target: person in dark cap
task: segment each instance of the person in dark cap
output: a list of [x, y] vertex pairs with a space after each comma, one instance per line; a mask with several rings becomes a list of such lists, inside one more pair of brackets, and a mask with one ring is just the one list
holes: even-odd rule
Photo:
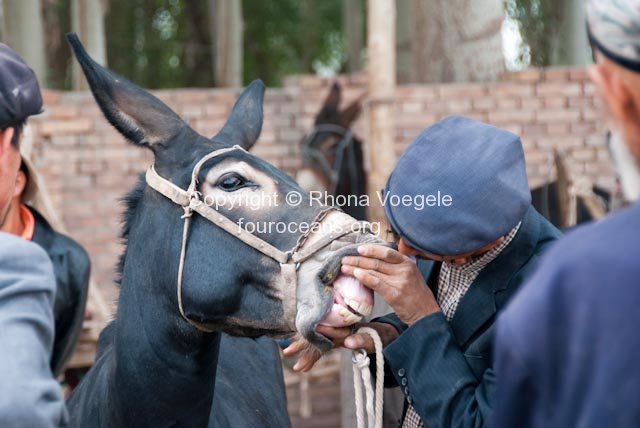
[[53, 219], [53, 213], [43, 184], [30, 158], [31, 140], [25, 137], [24, 130], [28, 117], [42, 112], [42, 101], [40, 89], [35, 74], [14, 51], [4, 44], [0, 44], [0, 131], [1, 151], [7, 162], [0, 170], [0, 230], [34, 242], [44, 248], [53, 263], [57, 285], [54, 310], [55, 320], [55, 337], [53, 350], [50, 358], [51, 368], [55, 376], [61, 374], [72, 353], [82, 327], [89, 283], [90, 262], [87, 254], [81, 246], [68, 237], [53, 229], [48, 219]]
[[[532, 208], [522, 145], [519, 137], [509, 132], [463, 117], [450, 117], [426, 129], [405, 151], [388, 180], [382, 199], [387, 217], [398, 240], [398, 250], [367, 244], [357, 249], [361, 255], [342, 259], [342, 272], [351, 275], [376, 292], [390, 305], [394, 313], [365, 324], [379, 331], [385, 347], [386, 386], [400, 386], [406, 399], [401, 427], [477, 427], [487, 425], [494, 404], [495, 376], [491, 349], [495, 318], [535, 267], [541, 253], [560, 237], [559, 231]], [[368, 335], [352, 334], [351, 330], [320, 326], [316, 331], [333, 339], [336, 345], [352, 349], [365, 348], [370, 354], [375, 350]], [[297, 369], [308, 370], [315, 362], [313, 356], [303, 356], [298, 362]]]
[[640, 354], [640, 309], [640, 205], [637, 201], [640, 189], [640, 2], [636, 0], [587, 0], [588, 27], [596, 62], [590, 69], [590, 75], [602, 98], [612, 135], [610, 148], [623, 190], [632, 206], [599, 222], [575, 230], [545, 255], [536, 274], [532, 277], [498, 320], [495, 354], [498, 379], [493, 426], [501, 427], [637, 427], [640, 423], [640, 366], [637, 359]]
[[[51, 261], [43, 249], [35, 244], [0, 230], [0, 341], [2, 348], [0, 355], [0, 427], [48, 427], [55, 428], [66, 426], [68, 418], [60, 386], [54, 378], [49, 365], [54, 336], [53, 303], [56, 289], [54, 272]], [[38, 85], [33, 73], [15, 53], [5, 45], [0, 44], [0, 225], [5, 226], [12, 206], [22, 160], [18, 148], [20, 141], [20, 132], [27, 116], [41, 112], [42, 102]]]

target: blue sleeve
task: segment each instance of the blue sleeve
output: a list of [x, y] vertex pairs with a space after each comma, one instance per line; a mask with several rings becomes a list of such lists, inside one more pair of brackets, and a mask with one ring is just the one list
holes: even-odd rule
[[555, 303], [562, 301], [562, 272], [565, 268], [562, 262], [562, 256], [552, 251], [548, 254], [534, 274], [530, 277], [497, 320], [494, 347], [494, 368], [499, 380], [497, 387], [493, 420], [493, 426], [500, 428], [519, 427], [525, 428], [536, 425], [534, 410], [538, 396], [536, 387], [544, 380], [542, 375], [544, 360], [557, 360], [557, 355], [553, 354], [553, 349], [548, 346], [549, 335], [557, 333], [562, 336], [561, 330], [564, 322], [553, 315], [558, 313]]
[[400, 337], [387, 346], [384, 352], [385, 358], [407, 399], [414, 407], [426, 426], [483, 427], [490, 417], [495, 386], [495, 376], [492, 369], [487, 369], [480, 380], [476, 378], [456, 340], [452, 331], [443, 313], [436, 313], [420, 320], [404, 331]]
[[[401, 334], [409, 327], [400, 320], [395, 313], [389, 313], [389, 314], [372, 319], [371, 322], [379, 322], [389, 324], [395, 327], [399, 334]], [[384, 370], [384, 384], [385, 388], [390, 388], [397, 387], [398, 385], [387, 361], [385, 359]], [[375, 378], [376, 356], [375, 354], [370, 354], [369, 357], [371, 362], [370, 364], [372, 377]]]
[[51, 263], [44, 251], [35, 244], [6, 234], [0, 234], [0, 341], [2, 348], [0, 355], [0, 426], [5, 427], [37, 428], [60, 427], [66, 425], [67, 415], [60, 387], [52, 375], [49, 362], [54, 338], [53, 303], [55, 291], [55, 281]]
[[493, 423], [493, 427], [517, 427], [526, 428], [531, 426], [531, 419], [530, 410], [536, 397], [534, 391], [532, 374], [528, 369], [521, 355], [518, 341], [512, 329], [509, 320], [499, 319], [497, 328], [494, 367], [499, 376], [499, 380], [496, 392], [496, 402]]

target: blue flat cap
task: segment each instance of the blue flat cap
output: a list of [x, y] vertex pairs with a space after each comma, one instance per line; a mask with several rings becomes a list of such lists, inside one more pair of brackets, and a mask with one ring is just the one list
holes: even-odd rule
[[6, 45], [0, 42], [0, 129], [8, 127], [26, 119], [28, 117], [42, 112], [42, 99], [39, 85], [37, 79], [33, 70], [26, 65], [22, 58]]
[[424, 130], [408, 148], [399, 160], [386, 185], [383, 201], [386, 214], [393, 228], [408, 244], [416, 249], [443, 256], [461, 255], [475, 251], [505, 235], [521, 221], [531, 203], [531, 196], [527, 179], [523, 148], [519, 137], [507, 131], [464, 117], [454, 116], [445, 119]]

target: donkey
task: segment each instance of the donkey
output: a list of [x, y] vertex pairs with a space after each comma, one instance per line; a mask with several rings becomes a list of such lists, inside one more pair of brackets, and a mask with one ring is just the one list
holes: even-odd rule
[[[296, 178], [303, 188], [308, 191], [319, 191], [335, 197], [346, 197], [353, 196], [357, 198], [367, 194], [366, 177], [362, 147], [362, 142], [352, 132], [350, 128], [361, 112], [361, 98], [357, 99], [342, 110], [339, 109], [341, 98], [341, 87], [337, 82], [332, 85], [329, 93], [315, 119], [314, 128], [304, 139], [302, 144], [303, 166], [298, 172]], [[368, 217], [366, 207], [360, 204], [349, 203], [341, 207], [346, 213], [360, 220], [364, 220]]]
[[[119, 263], [120, 295], [116, 317], [101, 335], [97, 360], [68, 401], [71, 427], [208, 427], [211, 415], [222, 333], [253, 338], [261, 336], [284, 337], [297, 333], [308, 342], [309, 352], [325, 352], [333, 345], [314, 329], [337, 305], [345, 315], [345, 326], [371, 312], [371, 304], [359, 304], [368, 299], [363, 286], [357, 283], [347, 290], [338, 288], [341, 257], [355, 253], [360, 242], [383, 242], [346, 214], [314, 203], [304, 196], [299, 206], [264, 201], [283, 201], [285, 193], [303, 191], [288, 175], [246, 151], [258, 139], [262, 125], [264, 85], [257, 80], [246, 88], [236, 102], [223, 128], [212, 139], [199, 135], [159, 99], [125, 79], [101, 67], [88, 56], [75, 34], [67, 36], [96, 101], [108, 121], [130, 142], [153, 151], [154, 163], [127, 198], [124, 229], [125, 250]], [[268, 222], [287, 225], [284, 231], [256, 229], [253, 234], [245, 225], [249, 222]], [[240, 379], [251, 382], [247, 373]], [[238, 371], [251, 369], [243, 365]]]

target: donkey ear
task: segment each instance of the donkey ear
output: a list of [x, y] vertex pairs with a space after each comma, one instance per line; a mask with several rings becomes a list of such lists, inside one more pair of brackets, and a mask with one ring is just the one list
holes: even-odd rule
[[315, 122], [316, 125], [331, 122], [332, 117], [335, 121], [335, 118], [338, 113], [338, 109], [341, 99], [341, 89], [340, 85], [336, 82], [334, 82], [331, 87], [330, 91], [320, 111], [316, 117]]
[[349, 128], [351, 125], [358, 117], [361, 113], [362, 109], [362, 101], [365, 95], [363, 95], [354, 100], [353, 102], [340, 112], [340, 119], [341, 125], [345, 128]]
[[341, 100], [341, 86], [336, 82], [334, 82], [331, 87], [329, 94], [325, 100], [323, 108], [329, 108], [337, 110]]
[[121, 134], [134, 143], [149, 147], [154, 150], [163, 143], [168, 141], [182, 129], [186, 126], [177, 114], [156, 97], [134, 84], [99, 65], [88, 55], [75, 33], [68, 33], [67, 38], [77, 59], [81, 66], [96, 101], [106, 118]]
[[220, 142], [229, 146], [238, 145], [248, 150], [254, 145], [260, 134], [263, 121], [263, 103], [265, 90], [265, 86], [261, 80], [254, 80], [242, 93], [234, 105], [232, 110], [224, 126], [212, 139]]

